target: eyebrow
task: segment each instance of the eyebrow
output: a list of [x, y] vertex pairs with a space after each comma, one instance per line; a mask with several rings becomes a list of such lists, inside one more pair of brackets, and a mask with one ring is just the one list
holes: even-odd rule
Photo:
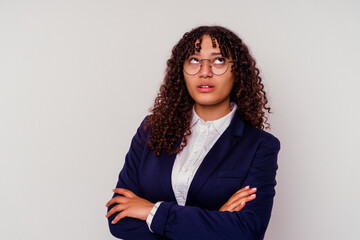
[[[219, 52], [214, 52], [209, 55], [213, 56], [218, 55], [223, 55]], [[197, 52], [193, 53], [195, 54], [191, 54], [193, 55], [200, 56], [201, 54]]]

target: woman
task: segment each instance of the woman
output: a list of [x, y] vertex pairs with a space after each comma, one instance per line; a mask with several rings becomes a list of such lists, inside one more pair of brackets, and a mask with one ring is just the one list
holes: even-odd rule
[[133, 139], [122, 170], [112, 199], [107, 203], [110, 231], [114, 236], [126, 239], [263, 239], [270, 217], [275, 191], [275, 176], [277, 168], [277, 155], [281, 145], [274, 136], [262, 130], [267, 123], [266, 112], [270, 112], [258, 69], [246, 46], [241, 39], [228, 29], [217, 26], [201, 26], [185, 34], [172, 50], [172, 57], [168, 60], [166, 75], [151, 113], [142, 123]]

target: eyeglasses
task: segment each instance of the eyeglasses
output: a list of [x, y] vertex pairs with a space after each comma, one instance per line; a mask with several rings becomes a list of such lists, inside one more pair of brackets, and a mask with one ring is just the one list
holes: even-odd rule
[[191, 57], [186, 60], [185, 60], [183, 68], [185, 72], [189, 75], [195, 75], [200, 72], [200, 71], [202, 67], [202, 61], [209, 61], [209, 65], [210, 69], [214, 75], [222, 75], [227, 71], [229, 67], [229, 63], [234, 63], [233, 61], [229, 61], [227, 58], [223, 57], [216, 57], [209, 59], [200, 59], [195, 57]]

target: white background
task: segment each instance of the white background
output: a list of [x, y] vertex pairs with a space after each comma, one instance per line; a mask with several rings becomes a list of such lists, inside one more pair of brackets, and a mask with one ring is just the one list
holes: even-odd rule
[[170, 56], [171, 49], [185, 32], [198, 25], [219, 24], [228, 27], [242, 37], [256, 59], [268, 92], [273, 113], [270, 118], [271, 132], [281, 140], [282, 148], [279, 156], [278, 185], [272, 217], [266, 236], [267, 240], [359, 239], [360, 205], [359, 143], [360, 129], [359, 65], [360, 53], [360, 2], [355, 0], [335, 1], [328, 0], [296, 1], [265, 0], [201, 1], [170, 1], [72, 0], [61, 1], [37, 0], [28, 1], [0, 0], [0, 224], [0, 239], [56, 240], [61, 239], [87, 240], [112, 239], [105, 217], [105, 204], [110, 198], [132, 137], [153, 102], [164, 75], [165, 63]]

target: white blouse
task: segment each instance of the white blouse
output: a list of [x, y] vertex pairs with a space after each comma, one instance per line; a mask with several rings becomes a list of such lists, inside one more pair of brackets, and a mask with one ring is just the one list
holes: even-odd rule
[[[212, 121], [208, 121], [206, 122], [198, 116], [194, 109], [193, 110], [191, 125], [191, 134], [188, 139], [188, 142], [185, 148], [176, 156], [172, 171], [172, 175], [171, 179], [172, 183], [172, 187], [178, 204], [183, 206], [185, 205], [188, 192], [191, 183], [200, 165], [205, 157], [212, 147], [229, 125], [237, 109], [236, 103], [230, 103], [231, 112], [219, 119]], [[154, 215], [161, 202], [157, 202], [148, 216], [146, 221], [151, 232], [150, 226]]]

